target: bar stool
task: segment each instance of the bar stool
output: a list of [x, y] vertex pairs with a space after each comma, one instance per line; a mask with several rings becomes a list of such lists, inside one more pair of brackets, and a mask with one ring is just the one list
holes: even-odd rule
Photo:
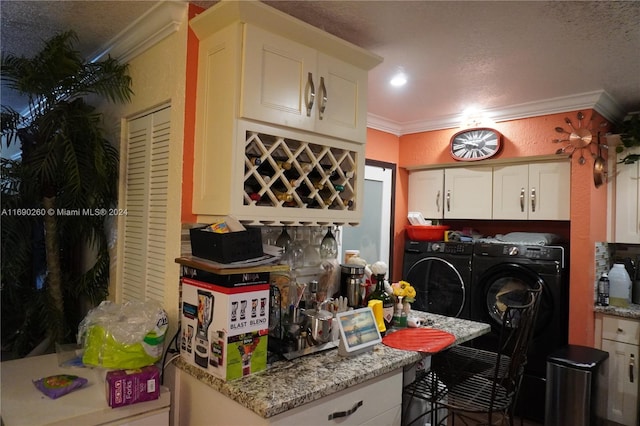
[[[451, 349], [435, 356], [433, 367], [405, 388], [405, 394], [411, 398], [419, 398], [429, 402], [429, 409], [405, 424], [409, 425], [429, 414], [432, 425], [446, 424], [448, 417], [454, 422], [458, 417], [466, 424], [493, 424], [494, 415], [500, 414], [502, 423], [506, 420], [512, 425], [512, 412], [526, 362], [526, 355], [537, 311], [539, 298], [542, 288], [533, 291], [511, 292], [499, 301], [504, 308], [498, 342], [494, 352], [487, 351], [487, 357], [481, 362], [486, 368], [476, 368], [473, 357], [465, 359], [454, 353], [449, 357]], [[443, 418], [439, 418], [438, 413], [444, 411], [448, 412]]]

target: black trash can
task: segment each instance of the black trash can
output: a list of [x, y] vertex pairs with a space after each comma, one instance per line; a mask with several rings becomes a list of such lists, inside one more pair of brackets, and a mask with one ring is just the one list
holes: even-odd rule
[[608, 352], [589, 347], [574, 345], [569, 345], [547, 356], [547, 371], [545, 417], [545, 426], [593, 426], [604, 424], [607, 398]]

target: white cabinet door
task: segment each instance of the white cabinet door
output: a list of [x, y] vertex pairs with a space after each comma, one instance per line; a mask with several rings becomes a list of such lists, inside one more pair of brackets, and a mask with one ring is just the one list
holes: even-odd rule
[[243, 117], [332, 136], [362, 143], [366, 142], [367, 71], [321, 53], [314, 49], [251, 25], [245, 25], [242, 98], [240, 115]]
[[609, 370], [607, 416], [608, 420], [614, 421], [621, 424], [632, 426], [637, 425], [638, 417], [638, 359], [640, 355], [639, 346], [605, 339], [602, 339], [602, 350], [609, 352], [608, 366]]
[[367, 96], [368, 72], [324, 54], [318, 54], [318, 72], [315, 78], [319, 85], [316, 89], [315, 126], [316, 132], [354, 141], [366, 142]]
[[493, 189], [492, 180], [492, 167], [475, 167], [473, 168], [454, 168], [445, 170], [445, 182], [444, 219], [492, 219], [492, 193]]
[[[640, 162], [630, 164], [617, 164], [616, 187], [616, 200], [615, 241], [619, 243], [640, 243], [640, 217], [639, 213], [640, 209]], [[629, 152], [618, 156], [618, 161], [629, 153]], [[631, 153], [640, 153], [639, 148]]]
[[314, 127], [314, 119], [311, 109], [307, 108], [313, 94], [317, 93], [318, 87], [312, 87], [314, 74], [317, 68], [317, 50], [276, 35], [251, 25], [244, 25], [244, 50], [242, 96], [240, 116], [266, 122], [311, 131]]
[[526, 220], [528, 217], [529, 169], [529, 165], [525, 164], [519, 165], [511, 165], [494, 167], [493, 172], [493, 219], [516, 220]]
[[539, 163], [499, 166], [494, 167], [493, 174], [493, 219], [514, 220], [570, 220], [570, 162], [550, 162], [548, 163]]
[[444, 179], [444, 169], [437, 170], [423, 170], [413, 171], [409, 173], [408, 194], [408, 212], [421, 212], [426, 219], [443, 219], [443, 209], [444, 205], [443, 201]]
[[570, 220], [570, 164], [567, 160], [566, 162], [535, 163], [529, 164], [529, 196], [528, 203], [530, 220]]

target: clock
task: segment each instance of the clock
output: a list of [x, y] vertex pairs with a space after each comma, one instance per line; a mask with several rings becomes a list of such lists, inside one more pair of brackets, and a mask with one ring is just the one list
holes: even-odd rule
[[474, 128], [461, 131], [453, 135], [450, 142], [451, 151], [451, 155], [455, 160], [464, 161], [476, 161], [490, 158], [498, 153], [502, 144], [502, 136], [498, 131], [488, 128]]

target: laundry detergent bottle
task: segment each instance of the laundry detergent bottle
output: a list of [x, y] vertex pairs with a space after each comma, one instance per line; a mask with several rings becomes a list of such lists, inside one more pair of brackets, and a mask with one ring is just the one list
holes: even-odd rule
[[631, 300], [631, 279], [625, 268], [624, 264], [616, 262], [609, 272], [610, 290], [609, 304], [613, 306], [624, 307], [628, 307]]

